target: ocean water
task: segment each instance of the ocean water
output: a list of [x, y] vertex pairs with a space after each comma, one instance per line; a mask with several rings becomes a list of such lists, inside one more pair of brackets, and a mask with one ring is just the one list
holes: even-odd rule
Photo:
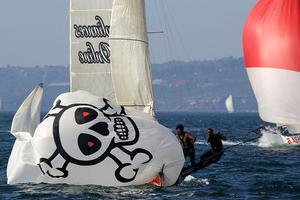
[[0, 199], [94, 199], [196, 199], [300, 199], [300, 147], [294, 147], [279, 146], [271, 147], [266, 147], [263, 140], [256, 139], [248, 143], [242, 143], [243, 141], [258, 137], [255, 133], [249, 133], [249, 131], [263, 124], [257, 114], [241, 113], [242, 114], [202, 113], [158, 113], [157, 117], [160, 122], [166, 126], [173, 129], [179, 123], [185, 124], [186, 130], [192, 132], [197, 135], [197, 142], [196, 146], [197, 154], [197, 158], [209, 148], [206, 142], [206, 128], [211, 127], [222, 132], [229, 139], [224, 143], [226, 149], [225, 154], [219, 162], [208, 167], [188, 177], [182, 184], [175, 186], [163, 188], [148, 185], [135, 187], [124, 187], [116, 188], [112, 187], [90, 186], [55, 185], [43, 184], [23, 184], [11, 186], [6, 184], [6, 165], [14, 142], [14, 138], [9, 132], [13, 113], [0, 112]]

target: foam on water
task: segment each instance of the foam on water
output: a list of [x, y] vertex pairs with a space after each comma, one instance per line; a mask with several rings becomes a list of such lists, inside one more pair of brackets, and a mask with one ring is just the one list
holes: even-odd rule
[[196, 178], [191, 175], [187, 175], [189, 176], [185, 177], [184, 181], [188, 182], [193, 180], [196, 179]]
[[195, 178], [195, 180], [194, 181], [203, 185], [209, 185], [210, 183], [208, 179], [206, 178]]
[[206, 178], [197, 178], [191, 175], [188, 175], [184, 180], [185, 182], [189, 182], [194, 181], [205, 185], [209, 185], [209, 180]]
[[269, 130], [261, 130], [261, 132], [262, 136], [259, 138], [258, 142], [258, 146], [261, 147], [273, 147], [286, 145], [283, 141], [280, 135], [276, 134], [275, 134], [277, 130], [273, 129], [269, 127], [266, 128]]
[[[256, 142], [246, 142], [237, 140], [238, 141], [234, 141], [226, 140], [228, 141], [223, 141], [223, 145], [226, 146], [241, 145], [247, 145], [256, 146], [259, 144]], [[201, 140], [197, 142], [194, 142], [199, 145], [208, 145], [208, 144], [205, 140]]]

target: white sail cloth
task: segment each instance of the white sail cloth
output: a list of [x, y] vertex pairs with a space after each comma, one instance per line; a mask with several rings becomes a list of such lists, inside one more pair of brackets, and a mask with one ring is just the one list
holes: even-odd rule
[[118, 0], [113, 2], [113, 8], [111, 22], [111, 32], [110, 37], [112, 68], [112, 75], [114, 88], [115, 90], [117, 103], [126, 107], [133, 107], [143, 111], [153, 116], [153, 97], [152, 84], [149, 54], [145, 12], [145, 4], [144, 0], [137, 0], [133, 1], [125, 0]]
[[70, 3], [70, 83], [71, 91], [84, 90], [89, 92], [95, 95], [103, 97], [112, 101], [115, 101], [115, 96], [112, 82], [111, 71], [111, 63], [109, 43], [109, 38], [112, 4], [113, 0], [71, 0]]
[[[17, 137], [8, 163], [7, 172], [8, 184], [27, 183], [63, 183], [80, 185], [89, 184], [108, 186], [121, 186], [146, 184], [154, 179], [161, 173], [163, 177], [162, 185], [167, 186], [175, 183], [180, 173], [184, 163], [184, 158], [180, 144], [172, 132], [157, 122], [150, 116], [134, 109], [125, 109], [112, 103], [105, 99], [90, 94], [84, 91], [80, 91], [62, 94], [56, 99], [52, 108], [41, 123], [36, 128], [38, 117], [38, 109], [41, 99], [41, 88], [34, 90], [22, 105], [13, 120], [12, 133]], [[30, 137], [18, 137], [18, 135], [30, 135]], [[31, 125], [27, 128], [24, 124]]]
[[299, 132], [300, 130], [299, 123], [300, 125], [300, 108], [299, 104], [300, 100], [300, 95], [296, 95], [299, 93], [300, 77], [300, 73], [298, 72], [283, 69], [265, 68], [247, 68], [248, 75], [255, 95], [258, 102], [258, 106], [260, 117], [265, 121], [274, 123], [278, 124], [291, 125], [290, 132]]
[[228, 112], [229, 113], [233, 113], [234, 112], [233, 99], [232, 95], [230, 95], [226, 98], [225, 103], [225, 105]]
[[24, 101], [20, 107], [17, 111], [13, 119], [11, 127], [11, 132], [17, 139], [21, 140], [32, 137], [35, 130], [39, 123], [40, 123], [41, 105], [43, 93], [43, 85], [41, 84], [34, 89]]
[[70, 69], [71, 91], [83, 90], [88, 91], [95, 95], [100, 96], [115, 102], [120, 105], [141, 110], [153, 116], [154, 114], [154, 107], [149, 53], [145, 13], [145, 4], [144, 0], [137, 0], [133, 1], [123, 0], [105, 0], [101, 1], [97, 0], [71, 0], [70, 9], [70, 38], [71, 42], [70, 49], [71, 55], [70, 60], [71, 64]]

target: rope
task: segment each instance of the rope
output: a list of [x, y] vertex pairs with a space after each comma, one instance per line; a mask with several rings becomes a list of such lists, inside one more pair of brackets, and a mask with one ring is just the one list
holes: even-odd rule
[[260, 136], [246, 140], [234, 145], [228, 146], [230, 147], [223, 148], [224, 150], [232, 148], [240, 145], [243, 144], [256, 140], [262, 136], [260, 134]]

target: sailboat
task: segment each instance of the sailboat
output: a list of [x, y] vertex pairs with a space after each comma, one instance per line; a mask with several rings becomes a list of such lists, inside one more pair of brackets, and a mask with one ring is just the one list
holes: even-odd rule
[[158, 123], [154, 117], [154, 106], [145, 12], [145, 0], [70, 0], [70, 78], [71, 92], [59, 95], [54, 102], [53, 106], [46, 116], [40, 122], [40, 113], [43, 90], [42, 85], [37, 86], [21, 105], [14, 117], [11, 130], [16, 139], [7, 167], [8, 184], [27, 183], [60, 183], [81, 185], [90, 184], [108, 186], [144, 185], [150, 182], [163, 186], [175, 185], [185, 161], [181, 146], [173, 133], [167, 128]]
[[3, 110], [3, 102], [1, 96], [0, 99], [0, 111]]
[[277, 134], [281, 138], [283, 143], [290, 145], [300, 145], [300, 94], [300, 64], [299, 60], [300, 56], [300, 5], [298, 0], [278, 0], [274, 1], [266, 0], [261, 0], [255, 5], [248, 18], [244, 30], [243, 39], [244, 53], [248, 76], [250, 80], [258, 105], [259, 114], [262, 120], [275, 124], [277, 125], [276, 131], [268, 131], [273, 134]]
[[230, 95], [226, 98], [225, 102], [225, 106], [227, 110], [228, 113], [233, 113], [234, 112], [233, 99], [232, 95]]

